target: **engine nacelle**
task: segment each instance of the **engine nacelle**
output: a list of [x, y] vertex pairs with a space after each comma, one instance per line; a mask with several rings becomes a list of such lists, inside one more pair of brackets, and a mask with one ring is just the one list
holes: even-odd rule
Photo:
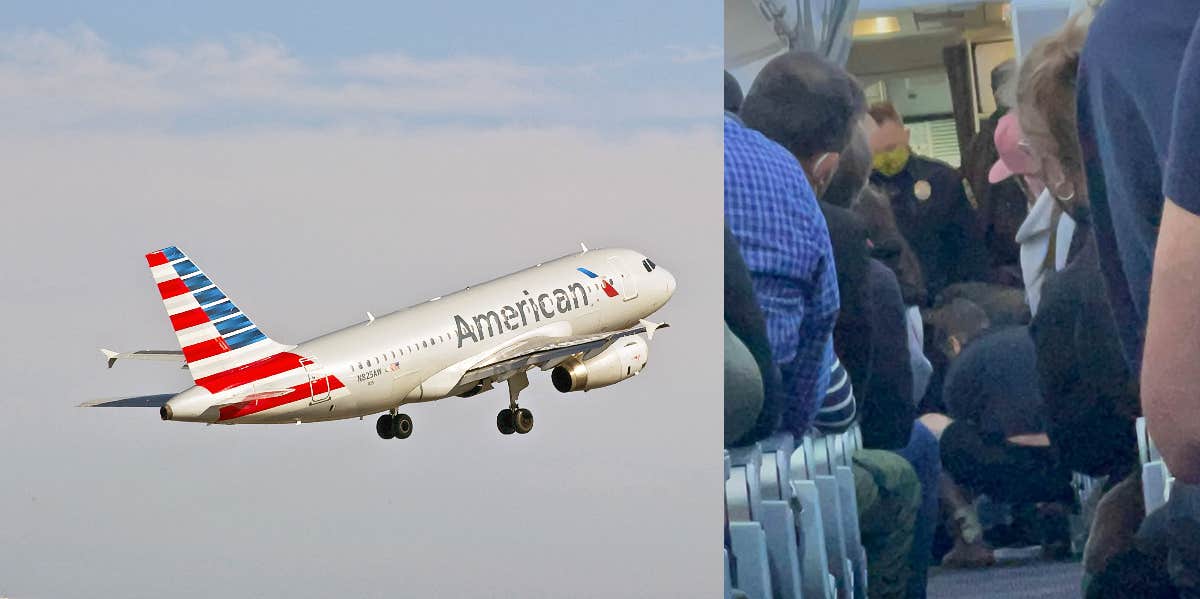
[[648, 357], [648, 346], [646, 340], [639, 334], [620, 339], [606, 350], [586, 361], [571, 357], [554, 368], [550, 376], [554, 386], [559, 392], [585, 391], [610, 385], [636, 375], [645, 367]]

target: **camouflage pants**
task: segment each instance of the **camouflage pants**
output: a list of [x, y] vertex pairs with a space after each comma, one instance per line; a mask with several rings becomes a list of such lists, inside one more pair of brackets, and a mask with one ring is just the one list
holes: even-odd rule
[[868, 584], [869, 598], [905, 598], [910, 575], [910, 553], [913, 541], [917, 513], [921, 503], [921, 486], [913, 467], [900, 455], [890, 451], [864, 449], [855, 453], [853, 466], [862, 542], [867, 554]]

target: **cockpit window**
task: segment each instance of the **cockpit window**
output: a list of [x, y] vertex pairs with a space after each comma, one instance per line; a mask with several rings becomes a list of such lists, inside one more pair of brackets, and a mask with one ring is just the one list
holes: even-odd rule
[[653, 270], [651, 265], [649, 259], [644, 259], [641, 263], [644, 268], [647, 272], [651, 272]]

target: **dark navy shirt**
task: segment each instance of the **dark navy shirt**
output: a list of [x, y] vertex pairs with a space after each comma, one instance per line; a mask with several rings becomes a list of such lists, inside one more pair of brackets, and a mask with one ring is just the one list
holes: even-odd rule
[[1178, 81], [1171, 129], [1172, 133], [1164, 181], [1164, 194], [1180, 207], [1194, 214], [1200, 214], [1200, 169], [1197, 162], [1200, 157], [1200, 120], [1196, 117], [1200, 109], [1200, 20], [1197, 20], [1183, 59]]
[[[1135, 373], [1140, 373], [1141, 354], [1148, 311], [1151, 272], [1163, 204], [1163, 174], [1171, 141], [1173, 109], [1181, 66], [1200, 11], [1200, 2], [1189, 0], [1108, 0], [1097, 12], [1080, 59], [1077, 94], [1078, 126], [1101, 266], [1125, 356]], [[1181, 200], [1194, 211], [1200, 203], [1191, 197]], [[1194, 165], [1195, 152], [1178, 156]], [[1197, 143], [1195, 134], [1180, 139], [1190, 145]], [[1193, 114], [1200, 108], [1194, 99], [1186, 112]], [[1196, 194], [1194, 183], [1183, 194], [1189, 196]], [[1194, 173], [1177, 179], [1188, 184]]]

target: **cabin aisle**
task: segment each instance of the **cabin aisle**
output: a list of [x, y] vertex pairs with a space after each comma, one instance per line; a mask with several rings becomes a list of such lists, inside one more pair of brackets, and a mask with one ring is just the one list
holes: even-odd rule
[[1082, 575], [1082, 564], [1078, 562], [1057, 562], [1028, 561], [1001, 565], [992, 568], [977, 570], [951, 570], [935, 568], [930, 571], [927, 596], [931, 599], [987, 598], [992, 599], [1014, 598], [1029, 599], [1076, 599], [1081, 597], [1080, 583]]

